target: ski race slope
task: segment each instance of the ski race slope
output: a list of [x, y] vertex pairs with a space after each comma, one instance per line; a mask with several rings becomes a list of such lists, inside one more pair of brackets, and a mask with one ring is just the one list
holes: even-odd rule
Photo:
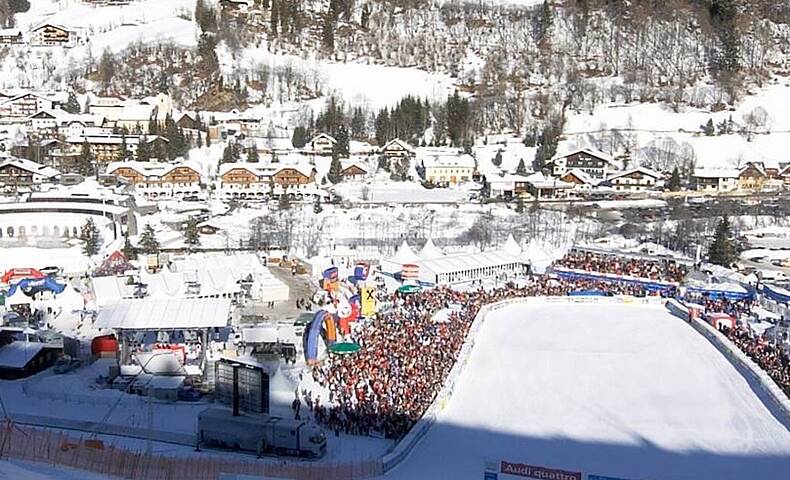
[[[480, 331], [474, 348], [451, 399], [439, 415], [438, 420], [403, 463], [387, 474], [390, 479], [432, 478], [483, 479], [486, 465], [497, 467], [501, 461], [541, 466], [586, 474], [635, 479], [711, 479], [790, 478], [790, 434], [761, 401], [745, 378], [707, 341], [683, 321], [671, 316], [660, 306], [566, 304], [529, 304], [509, 307], [492, 313]], [[499, 479], [515, 479], [520, 477], [499, 473]]]

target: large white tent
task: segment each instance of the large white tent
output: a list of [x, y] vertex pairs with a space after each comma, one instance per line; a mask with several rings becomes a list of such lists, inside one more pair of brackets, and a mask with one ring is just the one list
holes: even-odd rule
[[439, 258], [416, 262], [420, 269], [420, 281], [441, 285], [461, 283], [492, 278], [511, 277], [528, 272], [528, 264], [520, 256], [514, 255], [503, 250], [496, 250], [488, 252], [450, 255]]
[[381, 264], [382, 271], [388, 273], [393, 274], [401, 272], [402, 266], [405, 265], [418, 263], [421, 259], [408, 244], [405, 240], [404, 240], [394, 256], [389, 259], [382, 261]]
[[419, 255], [422, 260], [426, 260], [438, 258], [444, 256], [444, 253], [434, 244], [433, 240], [429, 238], [424, 245], [420, 251]]
[[130, 330], [198, 329], [228, 326], [231, 300], [227, 298], [197, 298], [193, 299], [141, 299], [125, 300], [103, 307], [99, 312], [95, 325], [99, 328]]

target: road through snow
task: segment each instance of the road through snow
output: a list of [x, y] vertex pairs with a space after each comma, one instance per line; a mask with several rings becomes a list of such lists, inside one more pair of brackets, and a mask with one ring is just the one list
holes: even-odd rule
[[408, 458], [386, 476], [395, 479], [428, 478], [481, 479], [485, 465], [503, 460], [581, 472], [637, 479], [709, 479], [784, 478], [790, 468], [790, 434], [753, 392], [748, 382], [711, 344], [682, 321], [669, 315], [662, 307], [627, 305], [566, 305], [532, 304], [510, 307], [492, 313], [478, 335], [473, 352], [452, 397], [434, 425]]

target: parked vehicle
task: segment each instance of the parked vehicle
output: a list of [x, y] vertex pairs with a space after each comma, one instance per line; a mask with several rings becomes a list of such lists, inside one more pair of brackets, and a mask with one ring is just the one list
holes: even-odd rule
[[64, 374], [70, 372], [79, 368], [82, 364], [81, 360], [77, 359], [73, 359], [67, 356], [64, 356], [57, 360], [53, 367], [54, 373], [57, 374]]
[[198, 420], [198, 441], [206, 447], [253, 451], [259, 454], [273, 453], [279, 456], [297, 456], [315, 458], [322, 457], [326, 452], [326, 437], [317, 425], [305, 421], [286, 419], [279, 417], [246, 413], [235, 417], [230, 409], [212, 407], [200, 412]]

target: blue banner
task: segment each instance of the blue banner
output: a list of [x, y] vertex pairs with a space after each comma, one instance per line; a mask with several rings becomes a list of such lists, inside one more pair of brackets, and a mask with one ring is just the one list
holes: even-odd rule
[[608, 296], [605, 292], [595, 289], [585, 290], [572, 291], [568, 293], [568, 296]]
[[783, 293], [779, 292], [778, 290], [774, 290], [771, 286], [765, 285], [762, 292], [764, 296], [771, 300], [782, 303], [790, 303], [790, 295]]
[[553, 272], [561, 278], [571, 280], [583, 280], [600, 281], [610, 283], [616, 283], [634, 285], [638, 285], [650, 291], [668, 291], [677, 288], [674, 284], [637, 279], [630, 279], [618, 276], [592, 272], [586, 272], [582, 273], [558, 268], [554, 268]]
[[701, 294], [709, 298], [714, 299], [724, 298], [730, 300], [738, 300], [751, 299], [754, 295], [754, 291], [738, 292], [712, 289], [693, 287], [687, 287], [686, 289], [688, 292]]

